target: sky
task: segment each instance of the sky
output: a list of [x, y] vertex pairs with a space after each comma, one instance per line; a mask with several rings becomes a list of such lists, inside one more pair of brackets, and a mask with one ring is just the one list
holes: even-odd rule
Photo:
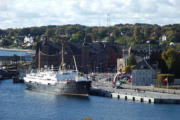
[[[176, 24], [180, 23], [180, 0], [0, 0], [0, 29], [15, 28], [19, 28], [36, 26], [53, 25], [76, 24], [91, 26], [104, 26], [118, 24], [123, 24], [127, 23], [131, 24], [138, 23], [143, 23], [164, 25], [169, 24]], [[107, 17], [109, 15], [109, 21], [107, 24]]]

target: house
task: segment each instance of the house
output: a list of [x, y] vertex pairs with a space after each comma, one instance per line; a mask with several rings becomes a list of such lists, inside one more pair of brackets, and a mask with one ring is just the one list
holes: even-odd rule
[[167, 41], [167, 36], [166, 35], [162, 35], [160, 38], [161, 41], [163, 42]]
[[25, 46], [27, 47], [32, 46], [34, 41], [32, 36], [25, 36], [24, 41]]
[[33, 37], [31, 36], [32, 37], [25, 36], [24, 41], [24, 43], [31, 43], [32, 45], [33, 41]]
[[141, 86], [148, 86], [154, 84], [156, 84], [156, 79], [153, 79], [153, 74], [155, 73], [154, 69], [150, 66], [146, 60], [145, 59], [143, 60], [138, 64], [136, 66], [132, 71], [132, 85]]

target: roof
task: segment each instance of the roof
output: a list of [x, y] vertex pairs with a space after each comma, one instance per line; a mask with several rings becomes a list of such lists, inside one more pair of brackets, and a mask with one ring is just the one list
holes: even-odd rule
[[143, 60], [136, 65], [134, 69], [136, 70], [139, 69], [149, 69], [154, 70], [148, 63], [144, 58]]

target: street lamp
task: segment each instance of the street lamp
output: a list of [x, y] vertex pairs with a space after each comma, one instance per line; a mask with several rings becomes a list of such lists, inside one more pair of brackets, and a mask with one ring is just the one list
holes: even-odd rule
[[149, 40], [145, 43], [149, 44], [149, 56], [151, 51], [150, 48], [150, 41]]

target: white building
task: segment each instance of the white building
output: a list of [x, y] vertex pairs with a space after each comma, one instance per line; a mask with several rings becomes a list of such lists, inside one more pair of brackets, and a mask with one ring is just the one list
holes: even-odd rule
[[124, 74], [125, 70], [126, 65], [127, 67], [128, 61], [129, 56], [125, 56], [127, 57], [119, 58], [117, 60], [117, 71], [123, 72]]
[[164, 34], [161, 38], [162, 42], [168, 41], [167, 40], [167, 36], [165, 35]]
[[31, 37], [25, 36], [24, 40], [24, 44], [26, 44], [26, 46], [31, 46], [33, 43], [34, 42], [33, 37], [29, 36]]
[[34, 41], [33, 42], [33, 37], [29, 37], [25, 36], [24, 41], [24, 43], [31, 43], [31, 45]]

